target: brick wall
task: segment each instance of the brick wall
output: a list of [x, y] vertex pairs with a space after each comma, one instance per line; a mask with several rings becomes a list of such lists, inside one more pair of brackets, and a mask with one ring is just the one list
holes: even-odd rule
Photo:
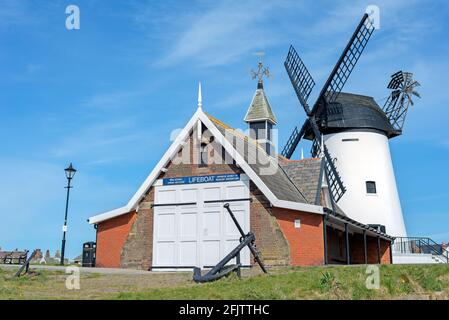
[[154, 189], [151, 188], [139, 206], [137, 217], [127, 237], [121, 252], [121, 267], [124, 268], [149, 270], [152, 262], [152, 248], [153, 241], [152, 237], [153, 233], [153, 210], [151, 205], [154, 201]]
[[122, 248], [128, 236], [130, 230], [136, 219], [136, 212], [131, 212], [105, 221], [98, 224], [97, 233], [97, 241], [96, 264], [97, 267], [104, 267], [117, 268], [121, 266], [121, 255]]
[[[279, 208], [273, 208], [273, 212], [284, 234], [288, 241], [289, 245], [291, 264], [296, 266], [303, 265], [320, 265], [324, 264], [324, 249], [323, 226], [323, 216], [316, 214], [305, 213], [297, 211]], [[295, 228], [294, 223], [295, 219], [300, 219], [300, 228]]]
[[[264, 260], [267, 265], [288, 265], [290, 262], [290, 254], [288, 242], [284, 236], [276, 218], [272, 214], [270, 205], [268, 201], [255, 185], [251, 181], [250, 186], [250, 195], [253, 200], [250, 205], [250, 228], [255, 234], [257, 247], [262, 254]], [[150, 190], [140, 203], [138, 213], [134, 223], [120, 252], [121, 260], [121, 268], [148, 269], [152, 266], [153, 228], [153, 210], [150, 205], [154, 202], [154, 189], [150, 187]], [[244, 173], [236, 164], [221, 164], [211, 163], [205, 167], [201, 167], [196, 164], [170, 163], [166, 166], [167, 172], [161, 173], [158, 179], [175, 177], [231, 173]], [[194, 139], [189, 139], [188, 147], [191, 149], [190, 159], [191, 161], [198, 156], [198, 149], [195, 145]], [[215, 150], [211, 148], [208, 159], [212, 162], [212, 158]], [[96, 247], [101, 251], [102, 247]]]
[[390, 255], [391, 247], [391, 242], [386, 240], [381, 240], [381, 264], [390, 264], [392, 263], [391, 258], [391, 253]]
[[251, 231], [256, 235], [256, 246], [262, 252], [264, 263], [269, 266], [289, 265], [291, 262], [289, 243], [283, 232], [278, 220], [273, 213], [273, 209], [267, 199], [252, 181], [250, 184], [250, 192], [252, 200], [250, 207], [251, 216], [250, 217]]
[[[365, 263], [364, 256], [364, 249], [363, 234], [353, 234], [350, 238], [351, 263], [356, 264], [361, 264]], [[368, 264], [378, 264], [377, 243], [377, 238], [373, 237], [367, 236], [367, 252]], [[390, 251], [391, 249], [390, 242], [384, 239], [380, 239], [380, 248], [381, 264], [391, 264], [390, 255]]]

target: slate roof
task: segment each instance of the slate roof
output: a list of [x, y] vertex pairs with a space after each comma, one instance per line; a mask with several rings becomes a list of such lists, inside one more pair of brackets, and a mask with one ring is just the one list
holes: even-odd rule
[[[279, 155], [280, 161], [278, 162], [293, 182], [306, 198], [309, 204], [321, 205], [321, 185], [322, 173], [321, 171], [322, 159], [318, 158], [311, 158], [300, 160], [289, 160]], [[334, 204], [335, 208], [335, 212], [345, 217], [346, 215], [343, 210], [336, 204]]]
[[[196, 126], [202, 123], [213, 133], [215, 138], [220, 139], [225, 139], [225, 141], [218, 141], [226, 152], [238, 152], [238, 154], [231, 154], [236, 165], [240, 165], [254, 183], [274, 206], [287, 209], [319, 214], [323, 214], [323, 207], [308, 203], [306, 199], [299, 190], [282, 169], [274, 158], [268, 155], [262, 147], [258, 145], [256, 141], [222, 123], [218, 120], [208, 115], [199, 107], [195, 113], [165, 153], [157, 164], [126, 205], [91, 217], [87, 220], [91, 224], [96, 224], [130, 212], [138, 210], [140, 204], [144, 195], [148, 192], [163, 171], [164, 166], [166, 166], [180, 150]], [[267, 169], [273, 170], [268, 176], [262, 173]], [[239, 150], [242, 144], [245, 150]], [[255, 162], [256, 158], [261, 161]]]
[[245, 117], [244, 121], [249, 122], [259, 120], [263, 121], [267, 120], [273, 124], [276, 124], [277, 122], [276, 118], [272, 110], [265, 93], [263, 88], [258, 88], [255, 93], [249, 108]]
[[[254, 140], [245, 135], [241, 132], [234, 129], [228, 126], [219, 120], [209, 115], [208, 116], [209, 118], [228, 141], [231, 142], [234, 147], [276, 197], [281, 200], [292, 201], [301, 203], [314, 204], [314, 202], [309, 202], [302, 192], [291, 179], [278, 163], [280, 162], [268, 155], [262, 147]], [[268, 172], [270, 174], [264, 174], [264, 172]], [[238, 147], [240, 146], [244, 146], [244, 148]]]
[[296, 187], [300, 189], [306, 198], [309, 203], [315, 204], [319, 204], [320, 198], [319, 189], [320, 191], [321, 184], [320, 180], [321, 176], [321, 168], [322, 160], [319, 158], [314, 158], [299, 160], [288, 160], [284, 158], [280, 157], [279, 164], [284, 170], [296, 186]]

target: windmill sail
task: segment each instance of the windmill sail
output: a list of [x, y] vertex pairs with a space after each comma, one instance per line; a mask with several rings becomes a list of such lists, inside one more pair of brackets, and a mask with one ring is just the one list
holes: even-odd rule
[[301, 130], [298, 130], [298, 127], [295, 127], [281, 153], [286, 158], [290, 159], [306, 130], [309, 126], [309, 119], [306, 119], [306, 121], [302, 127]]
[[323, 87], [316, 104], [314, 106], [314, 112], [318, 107], [324, 98], [327, 105], [328, 104], [335, 102], [352, 72], [367, 44], [375, 28], [367, 13], [365, 13], [356, 29], [331, 73], [328, 79]]
[[[313, 113], [318, 119], [328, 105], [335, 101], [342, 90], [366, 46], [375, 28], [370, 19], [368, 14], [364, 14], [360, 22], [322, 89], [311, 111], [307, 103], [308, 98], [312, 89], [315, 84], [309, 72], [292, 45], [290, 48], [284, 65], [300, 102], [309, 117]], [[288, 158], [292, 156], [303, 135], [306, 130], [299, 130], [296, 126], [282, 152], [282, 155]], [[322, 110], [318, 111], [319, 107]]]
[[298, 98], [306, 113], [308, 116], [310, 113], [310, 109], [307, 103], [307, 100], [312, 90], [315, 85], [315, 83], [309, 72], [301, 59], [292, 45], [290, 48], [285, 62], [284, 63], [285, 68]]
[[420, 94], [414, 89], [420, 85], [417, 81], [413, 80], [413, 74], [408, 72], [399, 71], [392, 75], [387, 88], [393, 90], [387, 100], [383, 108], [383, 110], [389, 121], [395, 130], [400, 134], [402, 131], [409, 106], [413, 104], [412, 96], [420, 97]]
[[342, 197], [346, 189], [345, 188], [333, 160], [321, 138], [322, 135], [318, 124], [322, 125], [324, 120], [325, 123], [327, 111], [331, 104], [336, 101], [345, 84], [364, 50], [375, 28], [368, 14], [364, 14], [361, 20], [328, 78], [311, 110], [308, 105], [307, 100], [315, 84], [308, 70], [294, 48], [291, 45], [284, 65], [296, 94], [308, 117], [300, 131], [296, 126], [282, 151], [282, 155], [287, 158], [291, 158], [299, 142], [306, 132], [312, 133], [310, 137], [313, 140], [312, 151], [313, 156], [321, 155], [325, 162], [325, 167], [326, 175], [332, 200], [336, 202]]
[[344, 186], [341, 178], [335, 166], [334, 161], [329, 152], [322, 138], [322, 135], [319, 131], [318, 127], [314, 121], [310, 121], [310, 125], [314, 133], [314, 139], [312, 144], [312, 148], [311, 152], [313, 157], [322, 157], [324, 163], [324, 167], [328, 185], [329, 192], [334, 203], [338, 202], [344, 194], [346, 190]]

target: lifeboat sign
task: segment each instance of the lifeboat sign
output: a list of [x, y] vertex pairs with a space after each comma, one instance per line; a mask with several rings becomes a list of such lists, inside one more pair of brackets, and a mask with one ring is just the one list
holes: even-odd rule
[[240, 174], [219, 174], [217, 175], [195, 176], [180, 177], [170, 178], [163, 178], [163, 185], [168, 185], [189, 184], [212, 183], [224, 182], [235, 181], [240, 181]]

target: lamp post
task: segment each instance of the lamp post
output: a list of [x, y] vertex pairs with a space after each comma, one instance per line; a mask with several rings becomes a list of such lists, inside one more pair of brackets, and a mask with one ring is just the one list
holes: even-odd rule
[[66, 240], [67, 224], [68, 204], [69, 200], [69, 194], [71, 187], [72, 189], [71, 182], [71, 181], [74, 176], [76, 172], [76, 170], [72, 165], [72, 163], [70, 163], [69, 168], [68, 166], [65, 170], [66, 177], [68, 182], [66, 187], [67, 191], [66, 204], [65, 211], [65, 215], [63, 229], [63, 235], [61, 253], [60, 265], [64, 265], [65, 244]]

